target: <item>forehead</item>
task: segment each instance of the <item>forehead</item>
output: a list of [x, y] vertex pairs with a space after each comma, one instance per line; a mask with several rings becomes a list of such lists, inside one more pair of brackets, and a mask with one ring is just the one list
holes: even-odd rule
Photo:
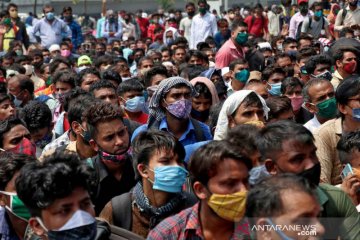
[[282, 153], [288, 154], [291, 155], [291, 153], [297, 152], [298, 153], [307, 153], [312, 151], [316, 148], [313, 141], [310, 136], [304, 135], [300, 136], [295, 137], [297, 138], [294, 137], [287, 140], [284, 140], [282, 144]]
[[226, 158], [221, 161], [219, 161], [213, 172], [209, 175], [212, 176], [209, 180], [209, 182], [219, 180], [232, 178], [236, 178], [240, 180], [239, 177], [240, 176], [244, 178], [248, 177], [248, 169], [244, 163], [242, 161], [231, 158]]
[[84, 75], [83, 79], [84, 78], [88, 78], [87, 79], [89, 78], [94, 79], [99, 79], [99, 77], [97, 75], [91, 73]]
[[111, 88], [99, 88], [101, 89], [94, 90], [94, 93], [95, 97], [97, 96], [104, 95], [115, 94], [115, 90]]
[[183, 87], [175, 88], [171, 88], [169, 92], [168, 91], [167, 95], [171, 94], [182, 93], [189, 93], [191, 91], [189, 87], [185, 86], [181, 86]]
[[98, 131], [97, 132], [98, 136], [105, 136], [111, 134], [112, 134], [117, 131], [118, 131], [119, 128], [123, 128], [124, 126], [123, 122], [119, 119], [114, 119], [109, 121], [103, 122], [99, 122], [96, 127]]
[[12, 137], [16, 136], [29, 134], [29, 132], [23, 125], [19, 124], [11, 128], [8, 132], [4, 134], [4, 140], [7, 137]]

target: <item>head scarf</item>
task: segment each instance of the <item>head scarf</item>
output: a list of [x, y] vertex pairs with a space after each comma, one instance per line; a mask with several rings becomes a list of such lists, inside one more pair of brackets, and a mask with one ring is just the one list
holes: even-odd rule
[[209, 78], [203, 77], [196, 77], [189, 82], [195, 87], [196, 83], [200, 83], [198, 82], [205, 84], [206, 86], [209, 90], [212, 96], [212, 105], [214, 105], [218, 103], [219, 101], [218, 94], [216, 90], [216, 88], [213, 82], [208, 79]]
[[197, 94], [194, 88], [190, 83], [190, 82], [180, 77], [170, 77], [160, 82], [158, 88], [154, 93], [150, 101], [149, 106], [149, 116], [148, 123], [149, 127], [156, 119], [156, 121], [160, 121], [165, 117], [165, 113], [161, 106], [161, 102], [166, 94], [167, 93], [173, 88], [177, 85], [182, 84], [184, 84], [191, 89], [191, 92], [192, 96], [198, 95]]
[[341, 9], [339, 4], [335, 3], [334, 2], [331, 6], [331, 9], [329, 14], [327, 18], [330, 23], [333, 24], [334, 24], [336, 19], [336, 15], [333, 12], [334, 8], [338, 8], [339, 10]]
[[173, 33], [173, 38], [172, 36], [173, 40], [174, 40], [179, 37], [180, 37], [180, 35], [177, 29], [173, 27], [170, 27], [166, 29], [163, 35], [163, 42], [166, 43], [166, 33], [170, 31]]
[[249, 94], [253, 92], [257, 95], [260, 100], [262, 104], [266, 120], [268, 117], [268, 113], [270, 109], [268, 108], [264, 99], [259, 95], [255, 92], [251, 90], [241, 90], [235, 92], [226, 99], [223, 105], [219, 115], [215, 132], [214, 140], [220, 140], [224, 139], [227, 133], [228, 127], [228, 116], [231, 116], [238, 108], [244, 100]]
[[222, 77], [221, 70], [222, 69], [209, 68], [208, 70], [204, 71], [200, 74], [201, 77], [205, 77], [209, 79], [211, 79], [211, 77], [215, 74], [213, 73], [217, 73], [220, 77]]

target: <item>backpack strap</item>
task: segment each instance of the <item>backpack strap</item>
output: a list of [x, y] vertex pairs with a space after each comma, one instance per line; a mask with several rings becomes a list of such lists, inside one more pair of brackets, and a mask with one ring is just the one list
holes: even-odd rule
[[132, 205], [131, 194], [132, 193], [128, 192], [113, 198], [112, 198], [111, 202], [113, 211], [113, 224], [118, 227], [126, 229], [130, 231], [132, 230]]
[[308, 26], [311, 31], [312, 27], [311, 28], [312, 21], [312, 17], [311, 16], [307, 19], [309, 19], [309, 26]]
[[190, 118], [190, 120], [194, 127], [195, 135], [196, 139], [198, 142], [203, 141], [207, 140], [206, 139], [204, 134], [202, 130], [202, 128], [199, 122], [196, 120], [192, 118]]
[[343, 10], [342, 13], [342, 19], [341, 23], [342, 25], [347, 14], [347, 9], [345, 7], [341, 10]]

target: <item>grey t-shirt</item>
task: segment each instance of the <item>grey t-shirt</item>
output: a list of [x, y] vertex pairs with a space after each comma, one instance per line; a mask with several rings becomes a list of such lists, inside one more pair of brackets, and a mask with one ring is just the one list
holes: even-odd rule
[[[319, 38], [319, 37], [323, 30], [329, 26], [329, 22], [323, 17], [318, 21], [317, 21], [313, 19], [311, 21], [311, 26], [309, 26], [309, 17], [308, 17], [304, 19], [301, 30], [302, 33], [306, 33], [310, 34], [315, 38]], [[323, 34], [325, 34], [325, 31], [323, 31]]]

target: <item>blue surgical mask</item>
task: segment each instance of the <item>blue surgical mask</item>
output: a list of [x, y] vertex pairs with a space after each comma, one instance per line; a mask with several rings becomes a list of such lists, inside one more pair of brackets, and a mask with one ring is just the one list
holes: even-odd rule
[[20, 107], [23, 102], [24, 101], [20, 100], [15, 96], [14, 98], [14, 102], [13, 100], [15, 106], [18, 107]]
[[321, 18], [323, 16], [323, 12], [321, 9], [320, 11], [316, 11], [314, 14], [314, 16], [319, 17], [317, 18]]
[[353, 119], [360, 122], [360, 108], [354, 108], [353, 107], [352, 112]]
[[131, 99], [128, 99], [125, 104], [125, 109], [130, 112], [142, 112], [144, 109], [145, 101], [145, 97], [143, 96], [137, 96]]
[[280, 237], [283, 240], [294, 240], [293, 238], [289, 237], [274, 224], [270, 218], [269, 217], [266, 221], [272, 226], [273, 226], [276, 232]]
[[267, 91], [273, 96], [280, 96], [281, 94], [281, 82], [279, 83], [269, 84], [271, 87], [271, 89]]
[[157, 167], [153, 170], [149, 169], [154, 172], [154, 182], [149, 179], [148, 179], [153, 185], [153, 189], [171, 193], [177, 193], [182, 191], [182, 187], [186, 180], [186, 179], [188, 172], [184, 167], [176, 166], [160, 166], [162, 167]]
[[54, 12], [49, 12], [47, 13], [46, 14], [46, 19], [50, 21], [54, 19], [55, 17]]
[[266, 165], [260, 165], [262, 166], [258, 166], [251, 169], [249, 173], [250, 177], [249, 178], [249, 182], [251, 186], [253, 186], [255, 185], [263, 179], [269, 176], [271, 176], [270, 175], [265, 166]]
[[325, 79], [329, 81], [331, 81], [332, 77], [332, 75], [330, 71], [327, 70], [325, 71], [324, 72], [317, 75], [313, 75], [314, 78]]

